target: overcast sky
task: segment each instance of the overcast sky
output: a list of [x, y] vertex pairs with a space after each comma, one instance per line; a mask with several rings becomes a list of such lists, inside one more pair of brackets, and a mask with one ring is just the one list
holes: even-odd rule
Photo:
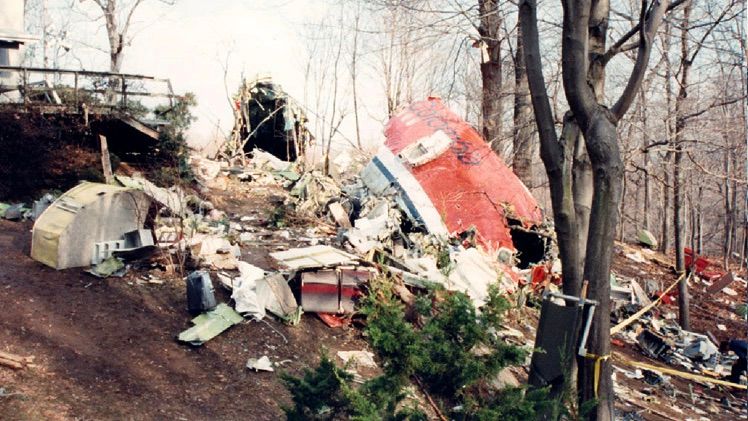
[[[215, 136], [218, 123], [226, 133], [234, 122], [226, 95], [226, 85], [232, 94], [239, 84], [243, 73], [248, 79], [258, 74], [268, 74], [294, 96], [301, 97], [303, 90], [303, 42], [300, 38], [300, 26], [317, 15], [325, 13], [324, 2], [294, 0], [288, 1], [210, 0], [181, 0], [174, 6], [167, 8], [149, 8], [141, 11], [141, 24], [125, 59], [124, 71], [156, 75], [170, 78], [176, 91], [193, 92], [198, 96], [197, 120], [189, 136], [194, 143], [206, 142]], [[224, 81], [224, 72], [228, 57], [228, 66]]]
[[[174, 90], [178, 93], [191, 92], [196, 94], [199, 103], [193, 113], [198, 117], [188, 135], [191, 144], [198, 146], [226, 136], [233, 124], [233, 116], [227, 97], [227, 87], [230, 94], [235, 92], [243, 76], [250, 80], [258, 75], [270, 76], [295, 98], [301, 101], [304, 93], [304, 67], [306, 63], [307, 40], [304, 34], [310, 35], [309, 24], [317, 22], [328, 13], [328, 2], [321, 0], [178, 0], [174, 6], [167, 6], [157, 0], [147, 0], [137, 9], [131, 31], [132, 43], [126, 49], [122, 71], [171, 79]], [[70, 27], [65, 43], [73, 50], [53, 65], [66, 68], [83, 68], [87, 70], [108, 70], [109, 62], [105, 29], [102, 21], [91, 23], [100, 14], [89, 0], [76, 4], [82, 11], [70, 12], [70, 0], [47, 0], [49, 19], [57, 25], [52, 31]], [[364, 115], [368, 143], [376, 143], [381, 137], [382, 123]], [[39, 36], [42, 30], [32, 27], [40, 15], [30, 12], [26, 24], [32, 26], [31, 32]], [[349, 139], [353, 137], [351, 122], [347, 121], [341, 129]], [[38, 53], [34, 64], [39, 64], [42, 56]], [[30, 0], [31, 5], [41, 4], [41, 0]]]

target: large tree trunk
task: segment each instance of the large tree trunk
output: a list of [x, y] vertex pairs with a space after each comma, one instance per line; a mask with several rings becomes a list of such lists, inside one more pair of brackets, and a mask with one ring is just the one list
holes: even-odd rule
[[[603, 110], [598, 110], [585, 134], [594, 175], [594, 191], [586, 254], [584, 277], [590, 281], [589, 296], [598, 300], [599, 305], [595, 313], [588, 343], [590, 358], [583, 358], [579, 368], [579, 382], [580, 402], [588, 402], [594, 399], [598, 402], [594, 414], [589, 415], [592, 420], [613, 420], [613, 385], [611, 377], [610, 344], [610, 269], [613, 246], [618, 220], [618, 204], [621, 199], [621, 185], [623, 173], [623, 167], [616, 136], [616, 127]], [[595, 378], [600, 380], [595, 391]]]
[[[600, 52], [604, 51], [610, 5], [606, 0], [563, 0], [562, 71], [564, 90], [573, 115], [566, 113], [561, 139], [557, 138], [541, 65], [537, 24], [537, 4], [535, 0], [520, 0], [519, 15], [523, 36], [528, 77], [535, 117], [540, 137], [541, 155], [548, 175], [564, 278], [564, 292], [578, 288], [566, 282], [585, 279], [590, 281], [589, 296], [599, 302], [588, 341], [588, 355], [580, 361], [578, 384], [580, 405], [596, 399], [596, 408], [586, 416], [594, 420], [611, 420], [613, 415], [613, 395], [610, 359], [610, 266], [620, 200], [623, 166], [617, 141], [616, 124], [629, 108], [641, 86], [651, 50], [652, 41], [669, 1], [655, 3], [644, 12], [636, 61], [623, 93], [611, 109], [602, 105], [605, 61]], [[592, 200], [589, 212], [589, 229], [578, 229], [577, 210], [584, 211], [584, 197], [590, 192], [580, 190], [586, 183], [577, 180], [571, 169], [586, 155], [593, 171], [581, 171], [579, 180], [584, 180], [585, 173], [593, 176]], [[579, 130], [584, 134], [586, 154], [578, 147]], [[584, 277], [578, 277], [583, 261]], [[579, 248], [581, 241], [587, 241], [584, 249]]]
[[515, 85], [514, 107], [513, 156], [513, 170], [528, 188], [534, 187], [533, 179], [532, 162], [535, 153], [536, 145], [533, 127], [531, 101], [524, 56], [524, 49], [522, 39], [521, 28], [517, 29], [517, 44], [514, 61]]
[[501, 15], [498, 11], [498, 2], [494, 0], [479, 0], [480, 20], [479, 33], [481, 37], [482, 61], [480, 66], [482, 78], [482, 108], [483, 136], [495, 152], [500, 155], [503, 149], [502, 140], [502, 124], [503, 106], [502, 102], [503, 88], [503, 76], [500, 35], [501, 27]]

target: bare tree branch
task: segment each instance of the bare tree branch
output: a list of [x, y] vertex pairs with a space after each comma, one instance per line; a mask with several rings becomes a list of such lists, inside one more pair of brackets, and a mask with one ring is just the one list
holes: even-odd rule
[[654, 37], [661, 23], [666, 10], [669, 4], [669, 0], [655, 0], [647, 12], [645, 12], [647, 0], [642, 0], [642, 6], [641, 20], [639, 25], [641, 29], [639, 43], [637, 58], [626, 86], [621, 96], [612, 108], [612, 112], [616, 119], [620, 120], [633, 102], [644, 78], [652, 49]]

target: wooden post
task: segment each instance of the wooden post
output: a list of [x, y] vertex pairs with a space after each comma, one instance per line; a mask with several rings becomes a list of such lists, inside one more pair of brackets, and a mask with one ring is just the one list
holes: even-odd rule
[[113, 176], [111, 164], [110, 157], [108, 150], [108, 145], [107, 140], [105, 136], [100, 134], [99, 136], [100, 142], [102, 167], [104, 175], [105, 181], [108, 184], [113, 184], [114, 181]]

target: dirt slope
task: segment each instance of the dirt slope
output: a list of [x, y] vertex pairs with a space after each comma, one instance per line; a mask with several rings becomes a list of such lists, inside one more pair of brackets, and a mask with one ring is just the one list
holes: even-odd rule
[[[333, 356], [336, 350], [362, 349], [363, 344], [354, 330], [330, 329], [312, 315], [304, 315], [300, 327], [287, 327], [273, 320], [267, 322], [287, 338], [288, 343], [264, 322], [250, 322], [236, 326], [198, 349], [176, 343], [175, 336], [189, 325], [183, 281], [170, 281], [162, 285], [142, 284], [124, 279], [98, 280], [76, 269], [56, 271], [29, 259], [31, 224], [0, 221], [0, 351], [33, 356], [38, 367], [15, 371], [0, 366], [0, 386], [8, 396], [0, 397], [0, 419], [246, 419], [267, 420], [283, 418], [280, 405], [290, 401], [275, 373], [254, 373], [244, 367], [248, 358], [268, 355], [273, 362], [284, 361], [284, 369], [294, 373], [317, 360], [319, 347], [326, 346]], [[228, 295], [217, 290], [222, 301], [228, 301]]]

